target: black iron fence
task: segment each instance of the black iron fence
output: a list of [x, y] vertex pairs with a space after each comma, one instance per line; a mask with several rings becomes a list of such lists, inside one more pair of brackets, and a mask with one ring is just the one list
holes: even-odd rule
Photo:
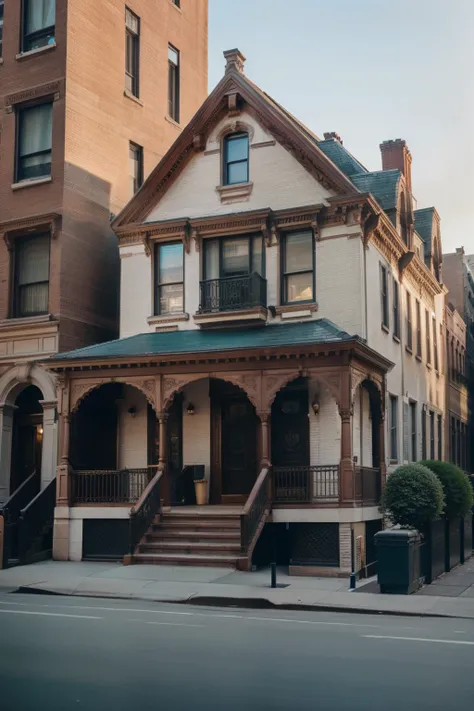
[[200, 281], [200, 313], [206, 313], [243, 310], [260, 306], [266, 307], [267, 293], [267, 280], [255, 272], [248, 275]]
[[150, 468], [143, 468], [139, 469], [105, 470], [71, 471], [71, 498], [73, 504], [132, 504], [137, 502], [153, 476], [154, 470]]

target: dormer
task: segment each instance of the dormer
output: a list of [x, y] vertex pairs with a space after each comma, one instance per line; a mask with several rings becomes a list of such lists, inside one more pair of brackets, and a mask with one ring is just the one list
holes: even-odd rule
[[434, 207], [430, 207], [414, 211], [415, 229], [424, 244], [424, 260], [426, 265], [441, 284], [442, 251], [440, 229], [440, 219], [439, 215]]

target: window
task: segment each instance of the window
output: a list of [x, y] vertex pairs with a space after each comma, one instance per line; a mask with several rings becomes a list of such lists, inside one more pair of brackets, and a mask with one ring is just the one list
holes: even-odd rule
[[433, 349], [434, 367], [437, 372], [439, 368], [438, 343], [436, 321], [434, 317], [432, 321], [433, 331]]
[[0, 0], [0, 58], [2, 58], [3, 34], [3, 30], [4, 8], [4, 0]]
[[437, 440], [438, 450], [438, 455], [437, 457], [441, 462], [442, 458], [442, 415], [438, 413], [438, 418], [437, 422], [438, 426]]
[[22, 51], [25, 52], [37, 49], [50, 44], [53, 44], [55, 39], [55, 0], [24, 0], [23, 11], [23, 30]]
[[223, 184], [230, 185], [242, 183], [247, 183], [249, 180], [249, 138], [247, 133], [237, 133], [226, 136], [224, 140], [224, 167]]
[[314, 301], [314, 265], [315, 255], [313, 235], [312, 231], [303, 231], [283, 235], [281, 256], [282, 260], [281, 268], [282, 272], [282, 303], [287, 304]]
[[49, 307], [49, 267], [50, 239], [48, 234], [18, 239], [15, 244], [14, 268], [13, 317], [20, 317], [33, 316], [48, 313]]
[[398, 430], [397, 426], [398, 422], [398, 399], [396, 396], [390, 395], [390, 461], [398, 461]]
[[423, 406], [421, 422], [422, 428], [422, 460], [427, 460], [427, 440], [426, 435], [427, 437], [426, 428], [426, 408]]
[[143, 148], [135, 143], [130, 142], [129, 147], [129, 166], [130, 188], [130, 192], [132, 196], [136, 193], [143, 183]]
[[430, 319], [428, 310], [425, 310], [425, 326], [426, 348], [426, 363], [431, 365], [431, 334]]
[[139, 95], [139, 58], [140, 22], [139, 18], [126, 7], [125, 12], [126, 36], [126, 48], [125, 89], [138, 98]]
[[422, 346], [421, 323], [421, 308], [420, 303], [417, 299], [416, 304], [416, 337], [417, 341], [416, 346], [416, 354], [420, 359], [422, 356]]
[[254, 272], [263, 277], [264, 272], [264, 257], [262, 236], [239, 236], [220, 239], [210, 239], [204, 241], [204, 260], [203, 271], [205, 280], [223, 279], [248, 275]]
[[430, 459], [433, 460], [435, 459], [435, 412], [430, 411], [429, 415], [430, 423]]
[[412, 307], [411, 296], [409, 292], [406, 292], [406, 304], [407, 308], [406, 323], [406, 343], [407, 347], [411, 352], [413, 345], [413, 338], [412, 315]]
[[399, 286], [397, 281], [393, 279], [393, 334], [396, 338], [400, 338], [400, 322], [399, 299]]
[[380, 271], [381, 287], [381, 297], [382, 319], [382, 327], [389, 328], [389, 313], [388, 290], [388, 279], [387, 268], [381, 264]]
[[179, 51], [170, 45], [168, 47], [168, 116], [178, 123], [179, 123], [180, 117], [180, 55]]
[[16, 180], [19, 181], [49, 176], [51, 172], [52, 142], [52, 103], [21, 109], [18, 114], [17, 155]]
[[417, 407], [416, 402], [410, 402], [410, 418], [411, 440], [411, 445], [410, 460], [413, 462], [417, 461], [418, 457], [417, 456]]
[[163, 315], [183, 313], [184, 309], [184, 258], [183, 245], [180, 241], [179, 243], [163, 244], [155, 244], [155, 314]]

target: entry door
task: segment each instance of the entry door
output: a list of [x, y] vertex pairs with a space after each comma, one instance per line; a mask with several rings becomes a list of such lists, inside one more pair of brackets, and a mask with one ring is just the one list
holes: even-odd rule
[[245, 396], [226, 399], [222, 402], [221, 456], [222, 488], [222, 502], [245, 502], [256, 480], [257, 474], [257, 419], [254, 409]]
[[12, 449], [11, 478], [11, 486], [10, 493], [13, 493], [35, 470], [40, 473], [41, 463], [41, 440], [36, 426], [28, 424], [20, 424], [16, 423], [14, 430]]
[[310, 462], [309, 445], [308, 389], [296, 390], [287, 389], [278, 393], [272, 408], [271, 424], [272, 434], [272, 452], [271, 461], [274, 466], [285, 467], [308, 466]]

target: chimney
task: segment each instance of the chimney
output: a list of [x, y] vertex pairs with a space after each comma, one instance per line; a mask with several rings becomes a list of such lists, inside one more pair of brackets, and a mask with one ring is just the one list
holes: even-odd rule
[[336, 140], [342, 145], [343, 145], [343, 141], [339, 134], [336, 132], [325, 132], [323, 137], [327, 140], [331, 140], [332, 139]]
[[412, 191], [411, 170], [412, 157], [405, 140], [401, 139], [384, 141], [380, 146], [382, 157], [382, 170], [398, 169], [404, 176], [409, 190]]
[[244, 68], [246, 57], [236, 48], [229, 50], [223, 52], [224, 56], [226, 60], [226, 65], [225, 72], [227, 73], [232, 70], [236, 70], [242, 74], [244, 74]]

